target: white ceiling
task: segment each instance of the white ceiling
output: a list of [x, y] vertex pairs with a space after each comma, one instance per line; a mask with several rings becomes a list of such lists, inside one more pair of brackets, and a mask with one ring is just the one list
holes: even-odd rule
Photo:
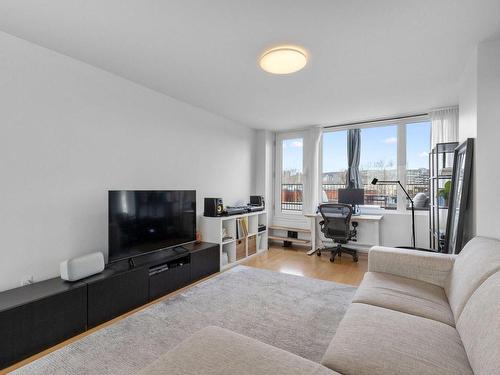
[[[500, 30], [500, 0], [364, 0], [117, 0], [1, 0], [0, 5], [0, 30], [86, 62], [171, 96], [257, 128], [287, 129], [315, 124], [331, 124], [424, 111], [430, 108], [458, 103], [457, 82], [467, 60], [476, 44]], [[280, 43], [298, 44], [309, 51], [311, 58], [305, 69], [293, 75], [273, 76], [258, 69], [257, 58], [263, 50]]]

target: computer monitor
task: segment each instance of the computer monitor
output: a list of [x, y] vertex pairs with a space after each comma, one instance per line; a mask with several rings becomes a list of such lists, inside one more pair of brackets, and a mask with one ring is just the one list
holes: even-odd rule
[[338, 202], [340, 203], [349, 204], [353, 206], [362, 205], [364, 205], [364, 189], [346, 188], [348, 189], [338, 189]]

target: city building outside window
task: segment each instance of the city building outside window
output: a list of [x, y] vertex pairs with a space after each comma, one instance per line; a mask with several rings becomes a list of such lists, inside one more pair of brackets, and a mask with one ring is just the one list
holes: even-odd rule
[[323, 135], [322, 154], [323, 152], [322, 161], [323, 172], [322, 175], [322, 200], [325, 202], [338, 202], [338, 189], [345, 188], [347, 179], [346, 177], [348, 165], [347, 154], [347, 130], [341, 130], [343, 131], [325, 132]]
[[304, 176], [303, 175], [303, 138], [291, 138], [281, 140], [280, 146], [281, 148], [281, 192], [280, 196], [281, 212], [301, 212], [303, 208]]
[[360, 171], [364, 192], [365, 190], [365, 205], [376, 205], [388, 209], [397, 209], [397, 185], [372, 185], [371, 182], [374, 178], [381, 180], [397, 180], [397, 166], [398, 130], [397, 125], [388, 125], [361, 129], [361, 150]]
[[[429, 153], [431, 145], [431, 121], [408, 123], [406, 126], [406, 187], [410, 196], [413, 197], [416, 209], [423, 210], [427, 210], [429, 202]], [[408, 206], [409, 209], [409, 201]]]
[[[400, 180], [416, 202], [416, 209], [428, 209], [428, 180], [429, 176], [428, 161], [428, 153], [430, 149], [430, 138], [431, 126], [430, 121], [424, 120], [407, 123], [400, 121], [361, 128], [361, 146], [359, 167], [362, 183], [362, 187], [365, 191], [365, 205], [376, 205], [386, 209], [394, 210], [398, 208], [398, 197], [402, 197], [396, 184], [392, 185], [372, 185], [371, 181], [375, 178], [382, 180]], [[326, 131], [323, 133], [322, 152], [322, 202], [338, 202], [337, 190], [346, 187], [346, 177], [348, 165], [347, 156], [347, 129]], [[402, 202], [399, 209], [404, 209], [406, 203]]]
[[[428, 180], [429, 176], [428, 157], [430, 146], [431, 122], [426, 118], [398, 120], [360, 127], [360, 161], [359, 165], [362, 187], [365, 191], [365, 205], [374, 205], [391, 210], [403, 210], [409, 207], [409, 203], [396, 184], [382, 185], [384, 184], [371, 185], [373, 178], [381, 180], [400, 180], [414, 199], [416, 209], [428, 210]], [[276, 148], [277, 148], [276, 171], [277, 202], [276, 211], [286, 214], [302, 213], [305, 193], [304, 156], [304, 132], [278, 134]], [[322, 154], [320, 158], [320, 201], [325, 202], [338, 202], [338, 189], [346, 188], [348, 163], [347, 146], [348, 131], [346, 127], [338, 129], [324, 129], [321, 146]]]

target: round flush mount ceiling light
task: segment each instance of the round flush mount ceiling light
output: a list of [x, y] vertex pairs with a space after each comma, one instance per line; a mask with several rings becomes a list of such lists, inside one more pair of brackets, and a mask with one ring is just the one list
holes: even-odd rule
[[304, 68], [307, 63], [308, 58], [305, 50], [299, 47], [286, 45], [288, 46], [279, 46], [265, 51], [261, 56], [259, 62], [261, 68], [268, 73], [277, 74], [288, 74], [296, 72]]

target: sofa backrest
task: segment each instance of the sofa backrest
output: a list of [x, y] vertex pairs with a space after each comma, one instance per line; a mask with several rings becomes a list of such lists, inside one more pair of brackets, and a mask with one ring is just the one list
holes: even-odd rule
[[470, 363], [475, 375], [485, 375], [498, 374], [500, 370], [500, 272], [497, 272], [485, 280], [472, 295], [466, 304], [457, 322], [456, 327], [460, 335]]
[[474, 292], [487, 278], [500, 269], [500, 241], [493, 239], [482, 237], [476, 237], [468, 242], [455, 260], [453, 268], [448, 277], [445, 283], [445, 291], [453, 313], [456, 322], [457, 322], [464, 307], [468, 300]]

